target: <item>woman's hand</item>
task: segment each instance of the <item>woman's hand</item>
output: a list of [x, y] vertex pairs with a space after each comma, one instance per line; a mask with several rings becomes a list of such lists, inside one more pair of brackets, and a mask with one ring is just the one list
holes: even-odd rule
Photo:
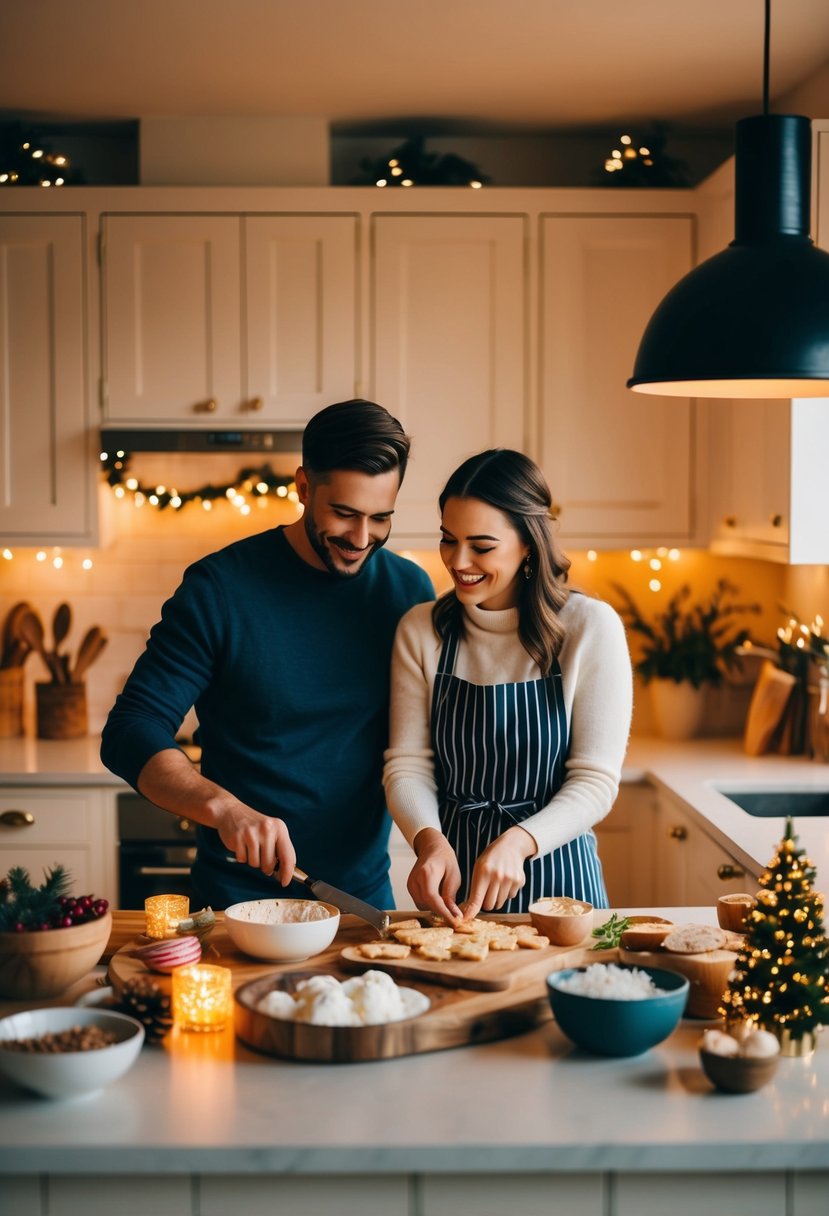
[[454, 925], [463, 918], [456, 901], [461, 877], [456, 855], [446, 837], [435, 828], [423, 828], [416, 836], [413, 842], [417, 860], [409, 876], [407, 886], [417, 908], [430, 910]]
[[533, 837], [523, 828], [516, 826], [510, 828], [489, 845], [476, 861], [472, 875], [468, 897], [462, 907], [463, 919], [473, 919], [482, 908], [486, 911], [495, 911], [516, 895], [525, 883], [524, 861], [535, 854], [537, 846]]

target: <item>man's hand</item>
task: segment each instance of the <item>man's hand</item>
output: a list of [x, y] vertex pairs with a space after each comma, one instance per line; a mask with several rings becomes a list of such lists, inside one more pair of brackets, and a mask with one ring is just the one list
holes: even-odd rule
[[424, 828], [415, 837], [414, 844], [417, 860], [409, 876], [407, 886], [417, 908], [430, 910], [453, 924], [461, 920], [462, 915], [456, 901], [461, 878], [460, 871], [455, 853], [445, 836], [434, 828]]
[[282, 887], [286, 887], [292, 879], [296, 856], [287, 827], [281, 819], [266, 816], [235, 799], [215, 811], [213, 824], [226, 848], [235, 855], [237, 861], [259, 869], [266, 875], [275, 875]]
[[297, 857], [286, 825], [282, 820], [265, 815], [242, 802], [227, 790], [202, 776], [179, 749], [171, 748], [157, 753], [149, 759], [139, 774], [138, 785], [141, 793], [151, 801], [172, 813], [217, 830], [224, 846], [235, 855], [237, 861], [259, 869], [268, 876], [278, 870], [278, 881], [284, 888], [291, 881]]
[[516, 826], [510, 828], [489, 845], [477, 860], [474, 867], [468, 896], [462, 907], [463, 919], [473, 919], [482, 908], [486, 911], [495, 911], [516, 895], [525, 883], [524, 862], [536, 852], [536, 842], [525, 829]]

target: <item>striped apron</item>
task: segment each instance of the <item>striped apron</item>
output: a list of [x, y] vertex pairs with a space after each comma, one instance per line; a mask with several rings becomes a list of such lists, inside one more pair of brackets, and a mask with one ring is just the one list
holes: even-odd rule
[[[564, 782], [568, 732], [560, 668], [556, 660], [547, 678], [522, 683], [475, 685], [453, 675], [459, 639], [450, 634], [443, 643], [432, 698], [431, 730], [442, 830], [455, 851], [461, 872], [460, 901], [466, 898], [475, 861], [485, 848], [512, 825], [519, 824], [548, 803]], [[600, 909], [609, 907], [594, 833], [589, 831], [560, 848], [525, 863], [525, 886], [498, 911], [524, 912], [538, 898], [561, 895], [587, 900]]]

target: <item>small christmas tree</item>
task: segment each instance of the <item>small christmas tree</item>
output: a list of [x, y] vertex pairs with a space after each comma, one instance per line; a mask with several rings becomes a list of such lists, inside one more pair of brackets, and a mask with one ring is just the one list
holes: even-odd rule
[[829, 1022], [829, 942], [824, 934], [822, 897], [811, 888], [817, 870], [796, 843], [791, 817], [787, 818], [784, 838], [760, 880], [758, 902], [748, 918], [744, 946], [740, 951], [719, 1011], [727, 1020], [749, 1020], [782, 1038], [785, 1031], [794, 1042]]

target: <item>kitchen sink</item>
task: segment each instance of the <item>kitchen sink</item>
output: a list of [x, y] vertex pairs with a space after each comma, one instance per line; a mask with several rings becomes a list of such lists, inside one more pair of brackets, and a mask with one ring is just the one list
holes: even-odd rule
[[788, 815], [799, 817], [829, 816], [829, 790], [793, 789], [775, 791], [767, 790], [735, 791], [719, 788], [719, 793], [753, 816], [763, 818], [784, 818]]

